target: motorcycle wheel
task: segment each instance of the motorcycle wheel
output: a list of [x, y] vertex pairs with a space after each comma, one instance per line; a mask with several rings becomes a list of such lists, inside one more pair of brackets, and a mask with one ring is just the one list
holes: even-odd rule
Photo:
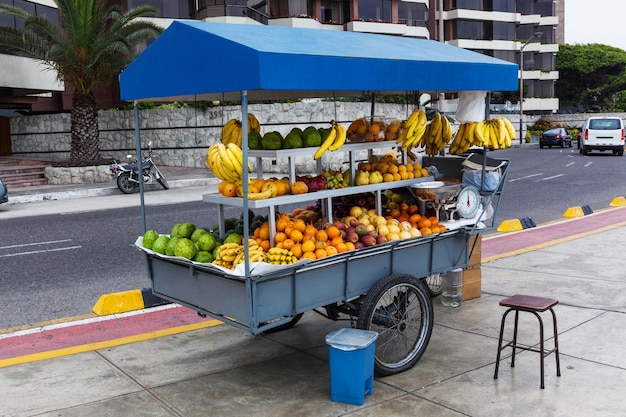
[[163, 176], [156, 166], [153, 166], [154, 170], [154, 173], [157, 181], [165, 190], [169, 189], [169, 185], [167, 181]]
[[137, 183], [130, 180], [130, 176], [129, 172], [122, 172], [117, 178], [117, 186], [122, 192], [126, 194], [130, 194], [134, 193], [137, 187]]

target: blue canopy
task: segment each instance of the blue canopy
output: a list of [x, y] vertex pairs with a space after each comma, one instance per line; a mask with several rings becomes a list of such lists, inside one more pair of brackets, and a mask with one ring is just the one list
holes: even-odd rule
[[267, 92], [273, 92], [271, 97], [285, 97], [290, 90], [296, 97], [323, 97], [335, 92], [339, 95], [352, 91], [361, 94], [365, 91], [390, 92], [419, 91], [459, 91], [464, 90], [509, 91], [518, 89], [518, 65], [478, 53], [434, 41], [412, 38], [339, 31], [274, 26], [175, 21], [138, 57], [120, 75], [121, 99], [133, 100], [191, 96], [226, 97], [215, 93], [238, 93], [230, 97], [236, 99], [240, 91], [247, 91], [251, 98], [268, 98]]

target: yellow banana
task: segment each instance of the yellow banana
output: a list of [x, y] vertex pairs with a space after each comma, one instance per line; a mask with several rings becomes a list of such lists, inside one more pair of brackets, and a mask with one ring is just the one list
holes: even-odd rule
[[475, 124], [474, 129], [474, 134], [473, 136], [469, 138], [472, 145], [479, 146], [484, 146], [486, 139], [484, 135], [484, 125], [483, 121], [479, 121], [481, 122], [472, 122]]
[[248, 133], [249, 133], [253, 130], [260, 133], [260, 124], [258, 120], [254, 114], [250, 113], [248, 113]]
[[260, 200], [270, 198], [272, 197], [272, 190], [270, 189], [265, 190], [267, 191], [259, 192], [248, 192], [248, 200]]
[[447, 117], [443, 115], [442, 114], [443, 129], [443, 133], [442, 133], [444, 141], [447, 143], [452, 139], [453, 134], [452, 127]]
[[505, 126], [511, 139], [515, 138], [516, 136], [516, 131], [514, 127], [510, 121], [506, 118], [504, 117], [499, 118], [501, 119]]
[[317, 150], [314, 155], [314, 159], [316, 160], [320, 158], [329, 148], [334, 141], [337, 133], [336, 128], [336, 126], [333, 122], [333, 125], [328, 136], [320, 146]]
[[336, 123], [335, 125], [336, 133], [336, 137], [332, 144], [329, 146], [328, 150], [333, 151], [340, 149], [344, 144], [346, 140], [347, 134], [345, 129], [342, 124]]
[[439, 136], [441, 136], [443, 131], [443, 127], [441, 118], [442, 118], [440, 113], [436, 112], [431, 124], [430, 134], [434, 141], [437, 141]]
[[[221, 172], [223, 173], [231, 179], [231, 183], [241, 179], [241, 169], [238, 170], [236, 160], [234, 157], [231, 158], [225, 145], [221, 143], [218, 143], [218, 147], [221, 165]], [[219, 163], [215, 165], [220, 165]]]

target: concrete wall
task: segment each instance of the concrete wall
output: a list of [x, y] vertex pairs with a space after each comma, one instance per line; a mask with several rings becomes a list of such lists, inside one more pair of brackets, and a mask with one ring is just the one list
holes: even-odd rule
[[[192, 108], [144, 110], [140, 111], [140, 122], [142, 145], [145, 149], [151, 140], [160, 158], [159, 164], [169, 166], [204, 167], [207, 148], [218, 140], [221, 127], [231, 118], [241, 118], [240, 106], [218, 106], [204, 110]], [[255, 114], [261, 123], [262, 133], [275, 130], [285, 135], [295, 126], [303, 128], [309, 125], [326, 128], [333, 119], [341, 122], [347, 127], [351, 121], [357, 118], [371, 115], [371, 103], [326, 102], [312, 100], [298, 103], [253, 104], [249, 106], [249, 112]], [[11, 150], [14, 155], [37, 157], [52, 160], [69, 160], [70, 140], [70, 113], [61, 113], [10, 118], [11, 136]], [[103, 111], [99, 113], [100, 143], [103, 158], [125, 159], [127, 153], [134, 153], [135, 148], [133, 111]], [[405, 119], [412, 110], [413, 106], [386, 104], [376, 104], [376, 114], [384, 115], [384, 120]], [[570, 126], [580, 126], [589, 115], [585, 114], [550, 115], [551, 120]], [[298, 172], [312, 172], [316, 168], [312, 157], [297, 157], [296, 162]], [[286, 161], [264, 161], [264, 171], [269, 172], [285, 172]], [[346, 155], [336, 152], [324, 160], [337, 168], [347, 160]], [[509, 119], [518, 130], [520, 118], [516, 115], [503, 115]], [[532, 124], [541, 116], [525, 116], [523, 126]], [[626, 114], [620, 112], [619, 117], [626, 118]]]

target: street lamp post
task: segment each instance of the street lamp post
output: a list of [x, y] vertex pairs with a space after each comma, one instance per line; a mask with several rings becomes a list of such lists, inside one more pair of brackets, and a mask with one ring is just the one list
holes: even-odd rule
[[519, 102], [520, 118], [519, 122], [520, 132], [520, 136], [519, 140], [521, 145], [523, 142], [523, 89], [523, 53], [524, 49], [531, 41], [537, 37], [540, 37], [544, 34], [541, 32], [537, 32], [522, 44], [520, 51], [520, 62], [519, 69], [520, 67], [519, 88]]

